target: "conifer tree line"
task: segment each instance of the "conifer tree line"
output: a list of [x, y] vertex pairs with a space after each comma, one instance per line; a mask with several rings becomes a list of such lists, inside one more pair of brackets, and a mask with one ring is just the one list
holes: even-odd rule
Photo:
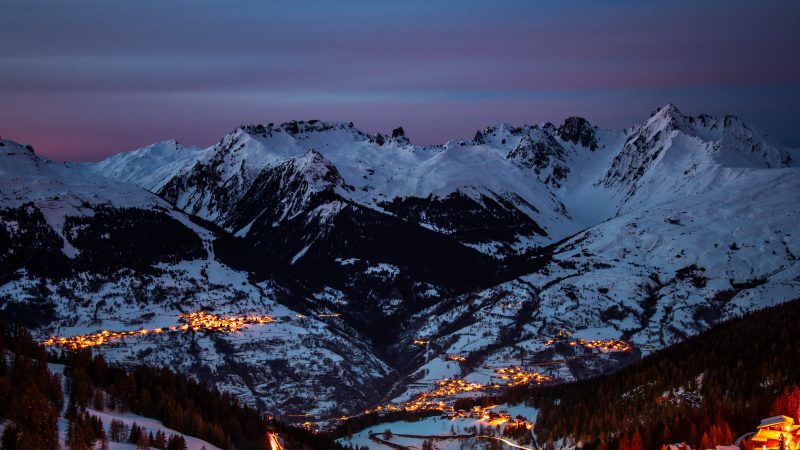
[[63, 404], [63, 394], [60, 376], [50, 373], [47, 368], [47, 354], [43, 347], [36, 344], [23, 327], [7, 327], [0, 321], [0, 417], [9, 421], [0, 440], [0, 445], [4, 449], [54, 449], [58, 447], [57, 423]]
[[[181, 450], [186, 448], [185, 438], [177, 434], [152, 433], [134, 423], [129, 426], [117, 419], [105, 424], [88, 410], [132, 413], [161, 421], [165, 427], [187, 435], [197, 437], [223, 449], [258, 450], [268, 449], [266, 431], [278, 432], [290, 449], [342, 449], [326, 434], [315, 434], [262, 417], [258, 411], [243, 405], [227, 393], [222, 393], [168, 369], [140, 366], [130, 370], [106, 364], [103, 357], [84, 350], [51, 355], [33, 339], [26, 328], [0, 321], [0, 419], [9, 421], [0, 439], [0, 450], [42, 449], [47, 450], [59, 448], [57, 423], [61, 414], [69, 421], [65, 438], [66, 449], [77, 450], [108, 447], [109, 442], [127, 442], [142, 448]], [[50, 362], [65, 364], [66, 396], [62, 389], [62, 376], [49, 372], [47, 364], [49, 356]]]
[[100, 418], [85, 411], [67, 410], [67, 419], [69, 420], [65, 442], [67, 449], [72, 450], [94, 450], [99, 446], [100, 450], [109, 450], [109, 442], [129, 443], [135, 445], [137, 449], [148, 450], [153, 448], [161, 450], [187, 450], [186, 440], [182, 435], [172, 433], [168, 435], [159, 429], [155, 434], [141, 427], [135, 422], [129, 426], [120, 420], [116, 419], [111, 420], [108, 433], [106, 432], [103, 422]]

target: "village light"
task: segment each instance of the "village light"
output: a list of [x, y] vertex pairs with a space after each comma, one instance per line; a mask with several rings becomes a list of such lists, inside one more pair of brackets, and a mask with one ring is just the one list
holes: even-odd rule
[[[233, 332], [240, 330], [250, 324], [267, 324], [275, 321], [272, 317], [267, 315], [259, 316], [255, 315], [223, 317], [214, 315], [203, 311], [180, 314], [178, 318], [187, 322], [181, 325], [168, 327], [171, 332], [182, 331]], [[69, 337], [60, 337], [52, 336], [43, 341], [44, 346], [60, 346], [75, 350], [105, 344], [122, 339], [127, 336], [141, 336], [151, 334], [159, 334], [164, 332], [164, 328], [155, 328], [153, 329], [143, 329], [131, 331], [115, 331], [105, 330], [92, 334]]]

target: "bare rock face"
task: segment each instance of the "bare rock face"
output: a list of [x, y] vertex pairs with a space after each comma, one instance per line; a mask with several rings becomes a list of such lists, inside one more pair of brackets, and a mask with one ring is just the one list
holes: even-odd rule
[[557, 130], [558, 135], [562, 140], [583, 146], [593, 151], [598, 149], [598, 143], [596, 139], [594, 129], [587, 120], [581, 117], [572, 116], [567, 118], [561, 126]]

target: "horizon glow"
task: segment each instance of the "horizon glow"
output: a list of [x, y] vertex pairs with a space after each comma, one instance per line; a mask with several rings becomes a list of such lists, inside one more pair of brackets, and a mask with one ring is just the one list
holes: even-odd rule
[[405, 1], [278, 2], [189, 0], [132, 2], [32, 0], [0, 3], [0, 94], [0, 136], [34, 146], [39, 154], [62, 160], [93, 160], [173, 137], [186, 145], [209, 146], [241, 124], [313, 119], [349, 122], [367, 132], [387, 132], [401, 125], [415, 144], [434, 144], [474, 135], [475, 131], [499, 122], [522, 123], [560, 122], [567, 116], [578, 115], [603, 128], [622, 129], [643, 121], [656, 108], [672, 102], [686, 114], [737, 115], [787, 145], [800, 146], [795, 121], [800, 112], [800, 32], [795, 23], [800, 14], [800, 1], [779, 0], [754, 3], [739, 0], [566, 2], [508, 0], [489, 2]]

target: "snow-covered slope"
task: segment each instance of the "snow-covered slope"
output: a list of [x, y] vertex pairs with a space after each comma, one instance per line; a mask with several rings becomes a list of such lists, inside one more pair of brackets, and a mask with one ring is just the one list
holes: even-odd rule
[[7, 207], [15, 207], [25, 203], [38, 201], [66, 195], [93, 205], [104, 204], [117, 207], [171, 207], [169, 204], [145, 191], [129, 184], [112, 181], [102, 177], [75, 176], [79, 173], [68, 164], [56, 162], [36, 155], [32, 147], [7, 140], [0, 140], [0, 202]]
[[[702, 196], [688, 197], [647, 210], [624, 214], [591, 228], [548, 250], [540, 270], [481, 292], [450, 300], [420, 312], [410, 322], [404, 338], [430, 340], [426, 354], [417, 355], [419, 364], [391, 395], [403, 401], [412, 394], [429, 388], [434, 381], [446, 377], [465, 377], [466, 381], [486, 383], [486, 373], [524, 357], [527, 366], [565, 381], [599, 373], [629, 361], [627, 353], [599, 353], [589, 357], [583, 349], [554, 345], [565, 330], [570, 333], [568, 340], [622, 339], [633, 344], [637, 354], [671, 345], [736, 315], [798, 297], [800, 293], [800, 175], [798, 169], [757, 169], [744, 175], [740, 169], [726, 167], [719, 176], [726, 177], [727, 188]], [[468, 364], [450, 361], [450, 354], [465, 357]], [[412, 381], [421, 382], [417, 389], [406, 390]]]
[[[800, 169], [792, 167], [794, 151], [778, 145], [735, 118], [685, 117], [671, 104], [657, 111], [644, 125], [627, 130], [623, 146], [604, 164], [582, 166], [594, 182], [577, 184], [571, 194], [568, 178], [562, 196], [569, 210], [581, 210], [581, 194], [599, 200], [600, 208], [614, 215], [536, 255], [536, 271], [484, 291], [448, 300], [421, 312], [409, 321], [404, 338], [430, 341], [425, 353], [417, 355], [418, 363], [387, 397], [402, 401], [430, 387], [434, 381], [446, 377], [464, 377], [467, 381], [485, 383], [487, 371], [524, 357], [528, 368], [566, 380], [597, 374], [630, 361], [625, 353], [588, 353], [579, 346], [558, 347], [559, 337], [567, 330], [570, 340], [622, 339], [633, 344], [635, 354], [670, 345], [740, 313], [796, 298], [800, 293], [800, 239]], [[453, 362], [451, 355], [463, 356], [468, 363]]]
[[625, 142], [603, 175], [599, 185], [616, 192], [619, 211], [626, 212], [643, 209], [690, 196], [701, 195], [714, 190], [728, 188], [729, 177], [723, 174], [722, 169], [735, 168], [742, 174], [757, 173], [746, 169], [787, 168], [794, 164], [793, 154], [797, 152], [781, 146], [737, 118], [730, 116], [720, 119], [704, 115], [696, 117], [685, 116], [673, 105], [668, 105], [655, 112], [647, 122], [631, 131]]

